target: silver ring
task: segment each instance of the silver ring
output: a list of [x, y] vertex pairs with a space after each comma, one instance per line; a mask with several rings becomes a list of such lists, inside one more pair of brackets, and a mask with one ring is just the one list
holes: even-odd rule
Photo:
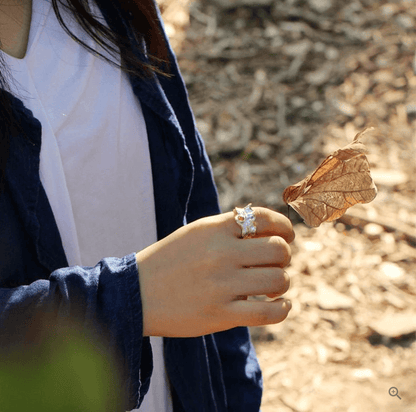
[[246, 206], [247, 207], [241, 208], [237, 207], [233, 210], [235, 214], [235, 220], [237, 224], [241, 227], [242, 233], [241, 237], [244, 239], [256, 236], [257, 225], [256, 227], [256, 218], [254, 212], [251, 208], [251, 203]]

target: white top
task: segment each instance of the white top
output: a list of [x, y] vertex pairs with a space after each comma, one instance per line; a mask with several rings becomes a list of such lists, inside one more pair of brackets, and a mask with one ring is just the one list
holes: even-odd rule
[[[126, 74], [88, 52], [68, 35], [59, 24], [49, 0], [33, 0], [31, 25], [27, 54], [22, 60], [2, 53], [15, 81], [11, 86], [12, 91], [31, 110], [42, 126], [42, 142], [40, 160], [40, 176], [58, 225], [69, 265], [95, 266], [103, 257], [121, 257], [140, 250], [157, 241], [153, 186], [146, 126], [139, 101], [134, 95]], [[162, 338], [151, 337], [154, 366], [150, 387], [139, 412], [169, 412], [173, 410], [164, 366]], [[71, 32], [92, 48], [115, 60], [100, 46], [95, 44], [64, 8], [60, 7], [64, 20]], [[107, 25], [97, 6], [91, 3], [92, 11]]]

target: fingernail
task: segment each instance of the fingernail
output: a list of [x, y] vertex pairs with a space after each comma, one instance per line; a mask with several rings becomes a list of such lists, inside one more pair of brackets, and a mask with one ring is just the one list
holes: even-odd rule
[[289, 311], [291, 310], [292, 306], [292, 304], [290, 300], [285, 300], [285, 304]]

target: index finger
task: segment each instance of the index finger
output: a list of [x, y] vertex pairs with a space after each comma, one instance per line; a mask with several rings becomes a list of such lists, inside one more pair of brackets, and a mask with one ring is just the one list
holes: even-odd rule
[[[291, 243], [295, 239], [295, 235], [291, 221], [287, 217], [280, 213], [264, 207], [252, 207], [256, 218], [256, 223], [257, 229], [255, 237], [278, 236], [282, 237], [287, 243]], [[241, 228], [237, 225], [233, 225], [233, 231], [236, 237], [241, 237]]]
[[256, 237], [275, 236], [279, 236], [286, 240], [287, 243], [291, 243], [295, 238], [295, 234], [292, 223], [287, 217], [280, 213], [267, 208], [259, 207], [254, 207], [253, 209], [255, 212], [257, 227], [257, 232]]

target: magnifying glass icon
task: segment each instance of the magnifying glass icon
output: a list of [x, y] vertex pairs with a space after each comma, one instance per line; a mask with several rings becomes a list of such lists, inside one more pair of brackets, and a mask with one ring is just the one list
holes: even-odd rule
[[390, 397], [391, 395], [392, 397], [397, 396], [400, 400], [401, 398], [398, 394], [398, 389], [395, 387], [391, 387], [389, 390]]

